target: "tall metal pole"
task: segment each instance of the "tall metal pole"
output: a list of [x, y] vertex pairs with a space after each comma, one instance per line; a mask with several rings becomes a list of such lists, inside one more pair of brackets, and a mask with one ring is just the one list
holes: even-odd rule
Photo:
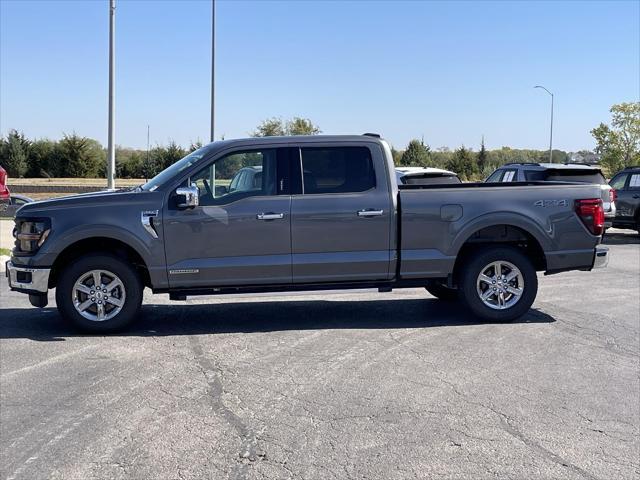
[[210, 137], [210, 142], [214, 141], [215, 110], [215, 0], [211, 0], [212, 19], [211, 26], [211, 44], [212, 42], [211, 51], [211, 104]]
[[546, 91], [551, 97], [551, 109], [550, 132], [550, 137], [549, 158], [549, 162], [553, 164], [553, 157], [552, 155], [553, 151], [552, 147], [553, 137], [553, 121], [554, 99], [554, 94], [552, 93], [546, 88], [543, 86], [537, 85], [533, 88], [540, 88]]
[[551, 110], [550, 131], [550, 148], [549, 159], [550, 163], [553, 163], [553, 157], [552, 155], [553, 151], [552, 147], [553, 137], [553, 124], [554, 102], [554, 96], [552, 92], [551, 94]]
[[114, 111], [114, 63], [115, 47], [114, 40], [115, 18], [115, 0], [110, 0], [109, 7], [109, 76], [108, 99], [108, 144], [107, 167], [107, 184], [108, 189], [115, 189], [115, 160], [114, 137], [115, 118]]
[[145, 183], [148, 179], [148, 177], [150, 173], [150, 160], [149, 156], [150, 142], [150, 127], [151, 126], [147, 125], [147, 148], [146, 152], [145, 173]]

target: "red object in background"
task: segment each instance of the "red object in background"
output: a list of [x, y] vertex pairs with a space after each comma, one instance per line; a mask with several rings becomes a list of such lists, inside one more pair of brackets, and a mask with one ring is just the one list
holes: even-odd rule
[[617, 190], [616, 190], [612, 188], [610, 191], [610, 200], [611, 202], [615, 202], [617, 199]]
[[5, 170], [0, 166], [0, 200], [7, 200], [7, 202], [10, 198], [10, 193], [6, 184], [7, 180], [7, 175]]
[[575, 208], [576, 212], [588, 229], [595, 235], [602, 235], [604, 231], [604, 211], [602, 201], [601, 199], [583, 199], [575, 201]]

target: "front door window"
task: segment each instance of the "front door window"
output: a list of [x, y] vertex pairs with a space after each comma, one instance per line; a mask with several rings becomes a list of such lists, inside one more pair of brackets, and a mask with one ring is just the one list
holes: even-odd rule
[[222, 158], [202, 169], [190, 178], [191, 183], [196, 185], [199, 190], [201, 206], [225, 205], [242, 199], [254, 196], [269, 196], [276, 195], [276, 149], [271, 149], [257, 151], [235, 152]]

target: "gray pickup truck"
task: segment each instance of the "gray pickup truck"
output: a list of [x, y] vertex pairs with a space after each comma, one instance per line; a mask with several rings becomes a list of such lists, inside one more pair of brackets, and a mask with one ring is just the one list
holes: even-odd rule
[[155, 293], [168, 293], [173, 300], [185, 300], [189, 295], [364, 288], [376, 288], [382, 291], [407, 287], [423, 287], [442, 300], [460, 299], [476, 316], [491, 321], [509, 321], [526, 314], [537, 294], [537, 270], [548, 274], [571, 270], [587, 270], [606, 265], [609, 251], [600, 245], [604, 219], [599, 185], [536, 182], [416, 185], [397, 185], [390, 146], [376, 134], [357, 136], [268, 137], [214, 142], [186, 156], [140, 187], [67, 197], [28, 204], [19, 209], [15, 221], [15, 247], [6, 268], [11, 289], [28, 294], [33, 306], [46, 307], [48, 290], [56, 287], [56, 300], [60, 315], [86, 331], [105, 332], [120, 329], [138, 316], [145, 286]]

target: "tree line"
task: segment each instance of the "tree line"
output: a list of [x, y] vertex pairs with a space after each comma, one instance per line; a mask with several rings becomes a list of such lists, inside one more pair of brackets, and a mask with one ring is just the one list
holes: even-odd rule
[[[106, 150], [98, 141], [72, 133], [56, 141], [45, 139], [27, 139], [20, 131], [12, 130], [4, 137], [0, 138], [0, 163], [12, 177], [42, 178], [53, 177], [106, 178]], [[549, 150], [514, 149], [507, 147], [491, 150], [486, 150], [483, 137], [477, 151], [465, 146], [452, 150], [445, 147], [434, 149], [422, 140], [414, 139], [402, 150], [392, 148], [394, 163], [399, 166], [417, 166], [442, 168], [456, 172], [463, 180], [476, 180], [484, 178], [501, 165], [511, 162], [548, 162]], [[595, 150], [599, 155], [606, 174], [610, 175], [627, 166], [640, 164], [640, 102], [616, 104], [611, 107], [612, 120], [610, 126], [602, 123], [591, 131], [597, 145]], [[116, 177], [121, 178], [150, 178], [187, 154], [202, 146], [202, 142], [195, 142], [185, 148], [170, 140], [166, 146], [157, 145], [148, 151], [121, 147], [116, 147]], [[278, 118], [267, 118], [251, 132], [251, 136], [311, 135], [320, 134], [322, 130], [309, 119], [295, 117], [289, 120]], [[565, 163], [568, 159], [567, 152], [553, 149], [553, 162]]]

